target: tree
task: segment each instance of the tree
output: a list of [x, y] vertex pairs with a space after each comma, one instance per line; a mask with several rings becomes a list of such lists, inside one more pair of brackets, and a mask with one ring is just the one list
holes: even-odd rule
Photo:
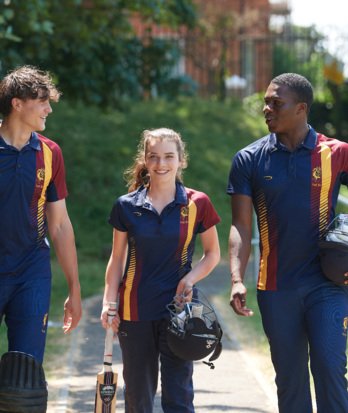
[[21, 39], [13, 33], [13, 29], [11, 23], [12, 18], [13, 20], [14, 14], [13, 10], [9, 9], [3, 9], [1, 14], [0, 15], [0, 40], [5, 40], [18, 42]]
[[[214, 2], [201, 3], [199, 11], [200, 12], [198, 24], [196, 29], [191, 35], [193, 40], [188, 43], [187, 53], [197, 67], [208, 73], [209, 83], [214, 85], [210, 93], [215, 94], [220, 101], [224, 101], [227, 96], [226, 80], [231, 74], [231, 67], [239, 54], [244, 33], [250, 34], [255, 27], [262, 21], [261, 16], [262, 12], [253, 8], [248, 8], [243, 4], [242, 10], [235, 10], [231, 9], [231, 1], [221, 0], [218, 3]], [[238, 67], [234, 69], [236, 73], [241, 74], [242, 68]]]
[[348, 123], [346, 120], [346, 115], [348, 108], [348, 85], [344, 80], [343, 70], [340, 60], [329, 52], [325, 47], [325, 36], [316, 29], [315, 26], [305, 27], [291, 25], [286, 27], [281, 36], [278, 35], [274, 43], [273, 52], [273, 76], [286, 72], [297, 72], [308, 78], [311, 82], [315, 90], [315, 100], [310, 113], [310, 123], [318, 130], [330, 136], [348, 141]]
[[314, 26], [306, 27], [291, 25], [286, 25], [284, 32], [276, 35], [273, 41], [273, 76], [286, 72], [299, 72], [306, 77], [310, 79], [315, 86], [322, 88], [324, 84], [323, 69], [326, 52], [323, 43], [324, 37]]
[[12, 23], [7, 26], [20, 42], [14, 43], [12, 39], [4, 36], [0, 38], [2, 73], [20, 64], [32, 64], [51, 71], [57, 78], [60, 88], [69, 99], [80, 100], [86, 103], [108, 106], [120, 105], [121, 100], [141, 97], [141, 71], [145, 45], [134, 34], [129, 18], [132, 13], [139, 13], [147, 22], [166, 24], [176, 28], [179, 24], [193, 26], [195, 19], [195, 11], [191, 0], [52, 0], [33, 0], [26, 2], [19, 0], [6, 0], [1, 6], [0, 15], [4, 19], [9, 16], [6, 21]]

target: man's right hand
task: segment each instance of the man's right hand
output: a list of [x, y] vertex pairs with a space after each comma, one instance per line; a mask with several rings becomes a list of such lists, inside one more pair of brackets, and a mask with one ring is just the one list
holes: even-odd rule
[[70, 294], [67, 298], [64, 303], [64, 308], [63, 331], [65, 335], [69, 333], [76, 328], [82, 316], [82, 310], [80, 290], [75, 294]]
[[232, 286], [230, 300], [230, 305], [233, 309], [235, 313], [239, 315], [248, 317], [253, 315], [253, 311], [250, 309], [246, 307], [246, 300], [247, 290], [245, 286], [242, 281], [237, 281], [239, 282], [232, 282]]

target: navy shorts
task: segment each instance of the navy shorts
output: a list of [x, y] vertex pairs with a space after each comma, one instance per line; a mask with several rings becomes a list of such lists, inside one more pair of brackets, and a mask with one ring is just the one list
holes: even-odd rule
[[37, 263], [16, 276], [12, 276], [10, 283], [8, 278], [0, 276], [0, 322], [4, 319], [7, 327], [8, 345], [8, 351], [20, 351], [34, 356], [38, 361], [42, 362], [44, 354], [46, 338], [48, 317], [51, 289], [51, 275], [50, 262], [46, 259]]

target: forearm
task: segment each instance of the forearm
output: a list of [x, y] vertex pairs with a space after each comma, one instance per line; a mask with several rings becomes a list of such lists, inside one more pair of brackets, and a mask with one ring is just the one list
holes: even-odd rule
[[58, 227], [50, 234], [58, 261], [65, 275], [67, 282], [70, 294], [80, 294], [80, 286], [78, 272], [78, 264], [74, 233], [70, 220], [66, 220], [62, 225]]
[[237, 227], [233, 225], [231, 227], [229, 239], [229, 247], [230, 269], [231, 274], [232, 278], [232, 282], [234, 281], [243, 280], [245, 273], [250, 254], [251, 248], [251, 231], [247, 228]]
[[231, 287], [230, 304], [236, 314], [243, 316], [251, 316], [253, 313], [251, 309], [247, 308], [246, 303], [247, 290], [243, 281], [251, 249], [252, 227], [252, 201], [251, 197], [244, 195], [233, 195], [231, 199], [232, 215], [232, 222], [229, 239], [229, 252], [231, 279]]
[[236, 228], [232, 223], [229, 240], [230, 267], [231, 273], [231, 287], [230, 304], [236, 314], [249, 317], [253, 315], [253, 311], [246, 306], [247, 289], [244, 284], [244, 276], [250, 253], [251, 247], [251, 231], [247, 228], [240, 227]]
[[220, 251], [210, 251], [203, 255], [203, 256], [200, 260], [185, 277], [187, 281], [189, 281], [193, 285], [208, 276], [216, 266], [220, 259]]
[[104, 305], [109, 302], [116, 302], [117, 300], [119, 287], [124, 274], [125, 267], [127, 258], [128, 244], [128, 236], [127, 232], [122, 232], [115, 229], [113, 231], [113, 236], [112, 251], [106, 268], [105, 277], [105, 284], [103, 301]]
[[123, 263], [113, 257], [110, 257], [106, 270], [105, 279], [105, 284], [103, 300], [104, 305], [109, 302], [116, 302], [117, 300], [119, 287], [123, 274], [123, 270], [124, 266]]
[[201, 259], [183, 279], [179, 283], [177, 290], [177, 295], [186, 291], [184, 290], [189, 290], [193, 285], [209, 275], [219, 262], [220, 258], [220, 250], [217, 231], [215, 226], [200, 234], [203, 250], [203, 255]]

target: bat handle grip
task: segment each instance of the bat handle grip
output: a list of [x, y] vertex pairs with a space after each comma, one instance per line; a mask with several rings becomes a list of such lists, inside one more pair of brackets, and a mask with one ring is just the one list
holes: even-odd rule
[[[113, 337], [114, 335], [113, 330], [111, 326], [109, 326], [106, 330], [105, 342], [104, 359], [104, 371], [111, 371], [112, 369], [111, 365], [112, 365], [113, 342]], [[108, 322], [110, 325], [113, 319], [116, 314], [117, 308], [117, 304], [113, 302], [111, 302], [110, 304], [109, 302], [109, 307], [107, 315], [108, 315]]]
[[109, 306], [107, 316], [108, 314], [108, 323], [111, 324], [112, 320], [116, 314], [117, 308], [117, 303], [115, 302], [109, 302], [108, 305]]

